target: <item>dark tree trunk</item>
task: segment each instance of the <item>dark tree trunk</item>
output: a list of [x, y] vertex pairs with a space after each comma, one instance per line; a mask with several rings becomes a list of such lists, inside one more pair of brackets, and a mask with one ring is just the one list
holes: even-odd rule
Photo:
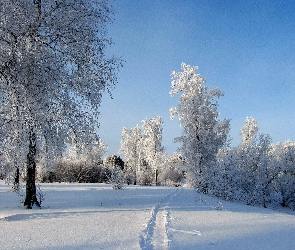
[[19, 191], [19, 177], [20, 173], [19, 168], [17, 165], [14, 177], [13, 190], [15, 191]]
[[158, 171], [156, 168], [155, 173], [155, 186], [158, 186]]
[[37, 201], [36, 190], [35, 178], [36, 166], [35, 158], [36, 154], [36, 136], [32, 129], [29, 135], [29, 152], [27, 155], [27, 166], [26, 187], [26, 198], [24, 204], [25, 207], [26, 205], [28, 209], [31, 209], [34, 204], [35, 204], [40, 207], [40, 204], [38, 200]]

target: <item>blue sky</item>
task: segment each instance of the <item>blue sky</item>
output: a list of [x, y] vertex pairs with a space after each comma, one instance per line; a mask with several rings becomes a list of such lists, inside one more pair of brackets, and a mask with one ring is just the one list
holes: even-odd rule
[[109, 27], [109, 36], [113, 39], [114, 45], [110, 48], [110, 52], [123, 58], [125, 62], [119, 73], [119, 81], [113, 92], [113, 100], [106, 93], [102, 99], [99, 135], [109, 145], [107, 155], [117, 153], [120, 147], [121, 133], [124, 126], [129, 128], [134, 127], [144, 119], [152, 118], [159, 115], [164, 120], [163, 133], [163, 145], [169, 153], [174, 152], [178, 145], [173, 143], [173, 138], [181, 134], [177, 117], [171, 121], [168, 111], [171, 107], [177, 106], [178, 97], [170, 97], [169, 93], [170, 89], [171, 71], [180, 71], [180, 66], [182, 62], [199, 67], [199, 72], [206, 80], [206, 84], [209, 88], [218, 87], [225, 93], [219, 100], [220, 119], [227, 118], [231, 119], [231, 134], [233, 147], [240, 142], [239, 130], [248, 115], [257, 120], [260, 133], [270, 134], [274, 142], [282, 142], [288, 139], [295, 140], [295, 5], [295, 1], [267, 0], [222, 1], [214, 0], [116, 0], [113, 5], [116, 13], [114, 22]]

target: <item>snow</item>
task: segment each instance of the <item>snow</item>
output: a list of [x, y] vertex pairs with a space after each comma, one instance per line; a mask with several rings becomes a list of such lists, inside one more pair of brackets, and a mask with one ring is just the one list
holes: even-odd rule
[[249, 206], [237, 203], [228, 202], [198, 193], [191, 189], [184, 188], [128, 186], [122, 190], [113, 190], [108, 184], [68, 184], [64, 183], [46, 184], [41, 184], [41, 188], [45, 196], [42, 209], [34, 208], [30, 210], [25, 209], [19, 202], [20, 197], [9, 191], [11, 187], [0, 181], [0, 249], [7, 249], [151, 249], [204, 249], [208, 250], [249, 249], [295, 249], [295, 214], [274, 210]]

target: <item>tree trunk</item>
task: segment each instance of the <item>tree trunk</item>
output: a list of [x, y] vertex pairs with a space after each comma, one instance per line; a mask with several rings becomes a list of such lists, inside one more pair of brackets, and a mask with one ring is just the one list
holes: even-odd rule
[[155, 186], [158, 186], [158, 171], [156, 168], [155, 173]]
[[14, 177], [13, 190], [15, 191], [19, 191], [19, 177], [20, 173], [19, 168], [20, 167], [16, 166], [16, 169]]
[[31, 209], [34, 204], [35, 204], [40, 207], [41, 207], [39, 201], [37, 200], [36, 191], [35, 179], [36, 165], [35, 159], [36, 155], [36, 136], [32, 128], [29, 134], [29, 152], [27, 155], [27, 166], [26, 187], [26, 198], [24, 204], [25, 207], [26, 205], [28, 209]]

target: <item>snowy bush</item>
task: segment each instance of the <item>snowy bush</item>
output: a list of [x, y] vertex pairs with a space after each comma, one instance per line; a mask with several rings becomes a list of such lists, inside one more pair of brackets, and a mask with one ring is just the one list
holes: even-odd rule
[[106, 182], [111, 184], [113, 189], [118, 190], [118, 189], [122, 189], [125, 183], [125, 176], [123, 171], [124, 169], [124, 162], [120, 157], [113, 154], [111, 155], [106, 157], [103, 161], [103, 165], [106, 177]]
[[107, 180], [106, 179], [104, 168], [102, 166], [102, 156], [105, 152], [106, 144], [102, 141], [94, 136], [95, 137], [91, 137], [89, 143], [83, 143], [77, 144], [73, 138], [73, 141], [69, 142], [71, 146], [69, 150], [69, 154], [61, 158], [47, 173], [43, 174], [42, 179], [43, 182], [68, 182], [91, 183], [103, 182]]
[[125, 181], [125, 177], [123, 172], [120, 166], [114, 166], [106, 171], [106, 175], [109, 183], [111, 184], [112, 188], [116, 190], [121, 189], [124, 187]]
[[91, 183], [95, 183], [102, 182], [106, 181], [106, 178], [104, 168], [100, 165], [93, 165], [83, 162], [75, 161], [77, 162], [69, 162], [61, 161], [50, 171], [43, 176], [42, 182], [68, 182]]

